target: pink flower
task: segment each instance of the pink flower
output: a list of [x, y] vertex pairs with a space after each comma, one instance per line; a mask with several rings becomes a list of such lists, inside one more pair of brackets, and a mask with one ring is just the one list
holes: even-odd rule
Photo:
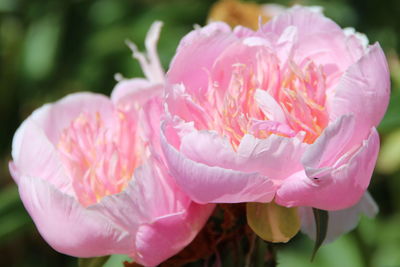
[[289, 207], [296, 206], [313, 207], [328, 210], [340, 210], [356, 205], [368, 187], [379, 149], [379, 137], [376, 129], [387, 107], [390, 91], [389, 72], [384, 54], [379, 44], [369, 45], [366, 37], [349, 29], [344, 30], [317, 11], [297, 6], [278, 16], [260, 28], [257, 32], [240, 26], [232, 30], [224, 23], [215, 23], [195, 30], [183, 38], [167, 73], [166, 90], [166, 104], [168, 115], [162, 126], [162, 144], [168, 164], [179, 186], [198, 203], [239, 202], [268, 202], [274, 199], [278, 204]]
[[[113, 254], [129, 254], [136, 262], [149, 266], [154, 266], [178, 252], [192, 240], [204, 224], [213, 209], [213, 205], [200, 205], [195, 203], [177, 187], [166, 166], [159, 140], [159, 127], [162, 109], [161, 100], [163, 93], [162, 76], [152, 75], [147, 80], [143, 79], [122, 80], [116, 87], [110, 99], [102, 95], [90, 93], [80, 93], [72, 94], [52, 104], [45, 105], [37, 110], [23, 122], [14, 137], [12, 149], [13, 160], [10, 164], [10, 170], [18, 186], [21, 198], [42, 236], [56, 251], [78, 257], [89, 257]], [[157, 68], [158, 58], [154, 51], [161, 24], [155, 23], [147, 38], [147, 46], [151, 48], [149, 59], [135, 50], [135, 56], [142, 56], [141, 63], [149, 70]]]

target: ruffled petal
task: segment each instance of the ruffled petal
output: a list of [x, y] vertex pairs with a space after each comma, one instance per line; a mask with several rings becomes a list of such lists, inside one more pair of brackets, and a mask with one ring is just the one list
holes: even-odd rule
[[190, 199], [181, 192], [172, 179], [165, 168], [154, 159], [149, 159], [146, 163], [135, 170], [134, 176], [126, 189], [118, 194], [106, 196], [98, 203], [89, 208], [96, 210], [100, 213], [105, 214], [114, 221], [114, 223], [130, 232], [135, 233], [139, 225], [151, 222], [156, 218], [179, 212], [186, 209], [187, 206], [190, 205]]
[[304, 171], [296, 173], [286, 179], [277, 192], [276, 198], [276, 202], [281, 205], [289, 207], [296, 206], [306, 206], [329, 210], [337, 210], [347, 208], [357, 203], [368, 187], [377, 157], [379, 148], [379, 136], [375, 128], [373, 128], [367, 140], [363, 141], [361, 146], [357, 151], [345, 155], [335, 163], [336, 167], [326, 173], [318, 177], [308, 177]]
[[[271, 53], [272, 45], [268, 39], [259, 37], [248, 37], [243, 39], [233, 42], [217, 55], [210, 73], [210, 81], [215, 81], [214, 85], [207, 88], [210, 90], [214, 90], [217, 92], [206, 92], [209, 94], [223, 95], [230, 87], [234, 76], [240, 73], [245, 78], [244, 83], [250, 83], [250, 77], [252, 77], [251, 84], [256, 89], [262, 88], [264, 90], [274, 92], [278, 84], [279, 76], [277, 65], [278, 59]], [[269, 73], [264, 72], [268, 68]]]
[[[18, 185], [22, 175], [23, 176], [41, 177], [41, 179], [45, 180], [62, 192], [71, 196], [76, 196], [72, 186], [72, 181], [65, 170], [57, 150], [47, 137], [45, 132], [40, 128], [32, 118], [28, 118], [20, 127], [14, 136], [12, 150], [13, 160], [10, 164], [10, 172]], [[49, 110], [51, 106], [47, 105], [39, 109], [38, 112], [43, 113]], [[31, 116], [35, 118], [35, 114]]]
[[347, 152], [348, 144], [355, 132], [354, 124], [354, 117], [351, 115], [344, 115], [329, 125], [318, 138], [305, 152], [302, 158], [302, 162], [309, 177], [318, 177], [325, 171], [332, 169], [334, 163]]
[[325, 16], [314, 8], [298, 6], [295, 6], [291, 8], [275, 17], [264, 25], [262, 31], [267, 32], [272, 32], [280, 36], [288, 27], [293, 26], [297, 27], [299, 31], [299, 38], [304, 41], [307, 37], [324, 33], [333, 33], [337, 34], [342, 33], [342, 29], [333, 21]]
[[162, 151], [160, 143], [160, 121], [164, 116], [164, 111], [162, 103], [162, 98], [158, 97], [154, 97], [145, 104], [141, 112], [142, 123], [143, 131], [144, 135], [151, 145], [149, 147], [153, 154], [161, 155]]
[[350, 67], [342, 77], [334, 92], [327, 99], [327, 106], [331, 122], [344, 114], [354, 114], [356, 124], [355, 127], [357, 131], [352, 139], [351, 144], [353, 145], [358, 143], [362, 140], [366, 138], [371, 128], [377, 126], [381, 120], [387, 108], [390, 94], [390, 78], [386, 59], [384, 54], [378, 43], [369, 48], [369, 51], [356, 63]]
[[345, 35], [340, 27], [330, 19], [324, 16], [321, 12], [317, 12], [314, 8], [296, 6], [275, 17], [262, 28], [262, 32], [269, 34], [274, 33], [277, 40], [290, 27], [294, 26], [297, 30], [297, 39], [294, 45], [296, 49], [293, 58], [295, 62], [300, 63], [305, 59], [311, 59], [316, 63], [324, 66], [326, 72], [332, 73], [344, 71], [349, 65], [353, 63], [353, 59], [349, 53], [345, 44]]
[[269, 120], [276, 121], [282, 123], [286, 123], [286, 117], [281, 107], [278, 103], [267, 91], [263, 90], [257, 89], [255, 94], [254, 97], [256, 102], [261, 110], [264, 114]]
[[54, 103], [45, 105], [34, 112], [27, 120], [32, 120], [42, 129], [49, 140], [55, 145], [58, 143], [61, 132], [70, 124], [72, 120], [76, 118], [83, 113], [91, 114], [100, 113], [102, 121], [107, 127], [114, 124], [114, 107], [110, 100], [104, 95], [86, 92], [74, 93], [67, 96]]
[[[208, 131], [194, 131], [182, 137], [181, 142], [180, 151], [184, 156], [193, 161], [204, 164], [211, 167], [215, 166], [227, 169], [245, 172], [258, 172], [272, 180], [281, 180], [302, 169], [300, 159], [307, 145], [301, 142], [300, 138], [287, 138], [275, 135], [272, 135], [266, 139], [258, 139], [251, 135], [244, 135], [236, 153], [227, 139], [220, 137], [217, 133]], [[288, 167], [288, 162], [290, 162], [290, 167]]]
[[276, 135], [271, 135], [265, 139], [258, 139], [251, 135], [245, 135], [242, 139], [237, 152], [240, 159], [241, 170], [244, 171], [248, 170], [257, 171], [274, 181], [275, 184], [280, 184], [283, 180], [287, 178], [292, 174], [302, 169], [301, 157], [308, 145], [302, 142], [303, 135], [300, 133], [293, 138], [289, 138]]
[[115, 87], [111, 95], [111, 100], [119, 110], [126, 112], [132, 118], [140, 117], [136, 120], [140, 120], [142, 129], [144, 133], [141, 137], [150, 142], [152, 150], [161, 151], [159, 140], [160, 119], [163, 114], [162, 98], [164, 93], [164, 88], [162, 84], [157, 84], [144, 79], [134, 78], [135, 79], [124, 80], [120, 81]]
[[[333, 241], [340, 236], [352, 230], [358, 225], [359, 219], [361, 215], [365, 215], [370, 218], [374, 217], [378, 211], [378, 207], [373, 199], [367, 191], [361, 199], [357, 204], [349, 208], [343, 210], [333, 211], [329, 211], [328, 224], [328, 228], [326, 237], [324, 243], [328, 243]], [[306, 233], [311, 239], [315, 240], [316, 234], [316, 229], [314, 217], [313, 213], [312, 208], [306, 207], [300, 207], [299, 212], [301, 217], [302, 227], [302, 232]]]
[[202, 28], [194, 30], [182, 39], [177, 49], [177, 52], [171, 63], [170, 68], [167, 74], [167, 82], [170, 84], [182, 83], [193, 93], [202, 96], [208, 85], [208, 75], [207, 70], [210, 70], [215, 60], [225, 49], [229, 45], [238, 38], [232, 33], [230, 28], [227, 24], [220, 22], [216, 23], [213, 23]]
[[257, 32], [256, 32], [249, 28], [245, 27], [241, 25], [239, 25], [234, 27], [233, 32], [238, 38], [243, 38], [257, 36]]
[[133, 257], [140, 263], [146, 266], [155, 266], [172, 256], [176, 254], [191, 242], [206, 222], [214, 207], [214, 205], [209, 205], [205, 206], [192, 203], [188, 209], [170, 215], [157, 218], [153, 222], [140, 226], [137, 234], [136, 243], [137, 249]]
[[352, 55], [353, 62], [357, 62], [367, 51], [369, 45], [369, 41], [367, 37], [363, 34], [355, 31], [355, 29], [350, 27], [343, 29], [344, 34], [345, 32], [346, 38], [346, 43], [347, 49], [349, 54]]
[[73, 198], [59, 191], [47, 182], [36, 177], [22, 176], [19, 180], [18, 186], [21, 198], [25, 207], [31, 216], [44, 239], [56, 250], [62, 253], [77, 257], [93, 257], [114, 254], [127, 254], [133, 250], [133, 238], [125, 231], [114, 224], [101, 214], [84, 208]]
[[168, 173], [162, 162], [156, 158], [152, 158], [136, 170], [132, 180], [124, 191], [118, 194], [108, 196], [102, 199], [101, 202], [88, 208], [94, 210], [110, 219], [114, 224], [128, 232], [133, 236], [134, 249], [129, 254], [138, 262], [147, 266], [154, 266], [165, 260], [179, 251], [191, 241], [206, 221], [215, 205], [198, 205], [193, 203], [176, 185]]
[[142, 105], [148, 101], [148, 100], [158, 96], [162, 97], [163, 91], [163, 85], [161, 84], [151, 82], [145, 79], [137, 78], [132, 78], [134, 79], [123, 80], [119, 82], [114, 88], [111, 94], [111, 100], [117, 107], [125, 109], [129, 109], [134, 103], [138, 103]]
[[[63, 166], [57, 147], [62, 131], [70, 125], [71, 121], [83, 113], [100, 113], [102, 121], [107, 125], [114, 124], [114, 109], [110, 100], [106, 97], [102, 95], [90, 93], [76, 93], [67, 96], [60, 100], [52, 104], [47, 104], [36, 110], [24, 121], [17, 131], [13, 139], [12, 153], [15, 169], [20, 176], [25, 175], [35, 177], [39, 177], [49, 182], [59, 190], [71, 196], [76, 196], [72, 187], [72, 181]], [[18, 182], [19, 178], [13, 177]]]
[[207, 128], [207, 115], [203, 107], [193, 101], [192, 97], [186, 92], [186, 87], [182, 84], [177, 84], [169, 86], [165, 101], [169, 113], [170, 113], [188, 122], [194, 122], [197, 129], [202, 129]]
[[195, 130], [190, 133], [184, 135], [181, 139], [180, 152], [184, 154], [185, 157], [194, 161], [205, 164], [209, 166], [216, 166], [224, 168], [236, 170], [240, 170], [238, 159], [236, 154], [228, 140], [219, 136], [218, 133], [210, 131], [197, 131]]
[[165, 131], [166, 126], [164, 122], [161, 134], [161, 142], [165, 156], [171, 172], [177, 183], [192, 199], [199, 203], [212, 203], [227, 202], [232, 203], [256, 201], [261, 202], [267, 202], [271, 201], [274, 195], [275, 186], [268, 178], [256, 172], [251, 172], [247, 173], [219, 167], [217, 166], [211, 166], [191, 160], [169, 143], [168, 136], [164, 135], [169, 131]]

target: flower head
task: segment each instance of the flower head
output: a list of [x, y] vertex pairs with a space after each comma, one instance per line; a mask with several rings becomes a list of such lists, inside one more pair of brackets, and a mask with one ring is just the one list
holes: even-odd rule
[[163, 123], [163, 147], [170, 167], [179, 185], [197, 202], [268, 202], [275, 198], [276, 203], [285, 206], [307, 206], [330, 210], [337, 210], [351, 207], [359, 201], [368, 186], [379, 149], [379, 138], [375, 128], [381, 120], [388, 103], [390, 86], [387, 62], [379, 44], [369, 45], [366, 37], [349, 29], [342, 29], [318, 10], [296, 6], [277, 16], [256, 31], [239, 26], [232, 30], [225, 23], [212, 23], [206, 27], [194, 30], [182, 39], [167, 74], [167, 89], [166, 102], [169, 115]]
[[[22, 200], [44, 239], [57, 251], [79, 257], [89, 257], [113, 254], [129, 254], [136, 262], [149, 266], [154, 266], [178, 252], [192, 240], [203, 225], [213, 209], [213, 205], [200, 205], [195, 203], [177, 187], [166, 166], [159, 140], [159, 126], [162, 114], [163, 83], [159, 73], [150, 72], [146, 73], [148, 79], [121, 80], [113, 91], [111, 99], [102, 95], [90, 93], [80, 93], [72, 94], [54, 103], [45, 105], [37, 110], [25, 120], [14, 136], [12, 152], [13, 160], [10, 164], [10, 170], [18, 186]], [[161, 25], [157, 22], [153, 27], [147, 39], [147, 45], [151, 52], [151, 61], [144, 60], [140, 61], [146, 69], [157, 68], [154, 62], [159, 60], [155, 52], [155, 45]], [[135, 50], [135, 55], [146, 59], [144, 55]]]

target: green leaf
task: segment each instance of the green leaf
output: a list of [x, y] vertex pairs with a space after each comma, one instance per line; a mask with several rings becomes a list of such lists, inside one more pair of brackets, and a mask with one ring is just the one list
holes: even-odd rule
[[391, 95], [389, 105], [387, 109], [386, 113], [381, 123], [379, 124], [378, 129], [379, 133], [385, 135], [390, 133], [400, 127], [400, 120], [398, 119], [398, 115], [400, 112], [399, 97], [400, 99], [400, 88], [397, 88], [399, 90], [395, 90], [396, 88], [393, 88], [393, 92]]
[[319, 209], [313, 208], [314, 218], [315, 218], [316, 230], [316, 237], [313, 252], [312, 254], [311, 261], [313, 261], [316, 254], [326, 237], [328, 226], [328, 211]]
[[400, 127], [398, 129], [391, 131], [382, 142], [381, 148], [376, 167], [376, 169], [382, 173], [390, 175], [394, 173], [400, 169]]
[[300, 219], [298, 215], [297, 208], [290, 208], [282, 207], [272, 202], [270, 203], [247, 203], [247, 220], [249, 225], [254, 232], [263, 239], [270, 242], [287, 242], [299, 231], [301, 224]]
[[15, 209], [15, 206], [20, 205], [21, 203], [17, 186], [14, 184], [12, 184], [5, 187], [0, 191], [0, 215], [2, 215], [8, 213], [11, 209]]
[[110, 257], [107, 261], [103, 266], [104, 267], [119, 267], [124, 266], [124, 262], [132, 262], [132, 259], [128, 256], [126, 255], [114, 254], [110, 256]]
[[16, 184], [11, 184], [1, 189], [0, 194], [0, 216], [1, 220], [0, 227], [0, 245], [1, 245], [11, 239], [15, 239], [17, 235], [22, 235], [26, 232], [24, 230], [31, 226], [31, 220], [28, 214], [24, 208], [20, 199], [18, 190]]
[[7, 214], [1, 215], [0, 232], [0, 245], [1, 245], [11, 239], [15, 239], [19, 236], [25, 234], [26, 232], [25, 230], [32, 226], [31, 220], [28, 215], [26, 211], [22, 208], [17, 207], [15, 210], [10, 210]]
[[30, 25], [26, 37], [23, 58], [23, 69], [27, 77], [35, 79], [40, 79], [44, 78], [52, 71], [56, 56], [60, 34], [61, 33], [60, 18], [57, 14], [52, 14], [44, 16], [39, 19]]
[[78, 261], [78, 266], [81, 267], [101, 267], [106, 263], [110, 256], [102, 256], [104, 257], [86, 258], [79, 258]]

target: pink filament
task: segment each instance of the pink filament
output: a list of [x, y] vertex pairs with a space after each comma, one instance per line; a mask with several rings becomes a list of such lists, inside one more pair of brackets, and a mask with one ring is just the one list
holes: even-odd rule
[[135, 168], [141, 161], [140, 154], [140, 149], [142, 146], [136, 133], [135, 124], [122, 111], [115, 111], [114, 119], [116, 123], [115, 127], [106, 127], [99, 112], [94, 114], [82, 113], [70, 123], [68, 127], [64, 129], [59, 140], [58, 147], [61, 157], [73, 180], [73, 186], [80, 203], [84, 206], [88, 206], [97, 202], [105, 196], [121, 192], [127, 185], [131, 178]]
[[[259, 138], [266, 138], [272, 134], [290, 137], [301, 131], [305, 132], [304, 142], [313, 143], [328, 123], [328, 116], [325, 108], [326, 90], [326, 79], [321, 66], [317, 66], [311, 61], [306, 61], [300, 66], [291, 61], [283, 66], [275, 56], [266, 49], [260, 49], [250, 61], [246, 64], [238, 62], [220, 71], [217, 78], [210, 78], [208, 90], [205, 99], [200, 99], [192, 95], [192, 100], [203, 108], [203, 115], [205, 122], [205, 128], [216, 131], [228, 138], [234, 149], [238, 147], [242, 138], [245, 134], [250, 133]], [[264, 127], [260, 127], [262, 121], [272, 121], [262, 111], [256, 102], [254, 97], [257, 89], [267, 91], [281, 107], [286, 118], [286, 122], [264, 123]], [[220, 84], [227, 84], [225, 89]], [[229, 79], [227, 83], [224, 79]]]

